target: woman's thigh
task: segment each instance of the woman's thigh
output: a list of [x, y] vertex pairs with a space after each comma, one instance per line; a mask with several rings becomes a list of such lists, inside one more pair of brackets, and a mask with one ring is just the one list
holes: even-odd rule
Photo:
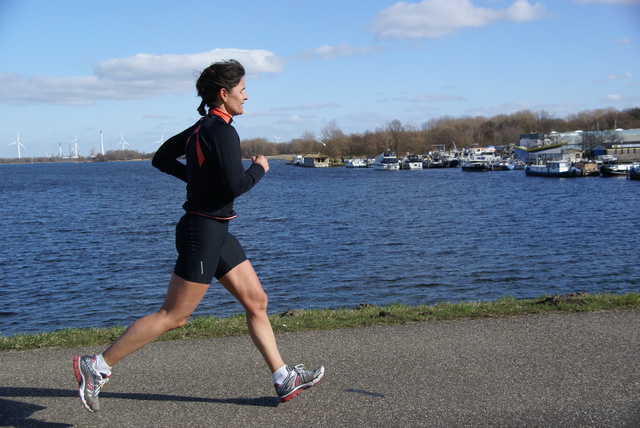
[[175, 274], [173, 274], [169, 283], [167, 294], [161, 309], [169, 315], [175, 318], [187, 318], [191, 315], [198, 305], [209, 287], [210, 285], [188, 281]]
[[267, 301], [267, 296], [263, 289], [258, 277], [254, 269], [249, 260], [246, 260], [236, 266], [225, 275], [219, 278], [219, 282], [247, 309], [252, 310], [262, 310], [266, 309]]

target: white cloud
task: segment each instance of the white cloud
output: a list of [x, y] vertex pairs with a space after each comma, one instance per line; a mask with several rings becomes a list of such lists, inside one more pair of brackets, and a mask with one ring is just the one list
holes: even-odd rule
[[623, 105], [628, 104], [632, 105], [640, 102], [640, 95], [628, 95], [610, 94], [599, 100], [602, 104], [618, 104]]
[[193, 76], [193, 72], [198, 73], [213, 62], [231, 59], [235, 59], [242, 63], [248, 75], [256, 75], [264, 73], [282, 72], [283, 62], [270, 52], [262, 50], [216, 49], [211, 51], [201, 53], [177, 55], [173, 54], [160, 55], [138, 54], [132, 57], [109, 60], [99, 64], [94, 69], [95, 74], [100, 78], [125, 81], [142, 80], [150, 81], [167, 79], [174, 80], [192, 80], [184, 77]]
[[587, 4], [602, 4], [623, 5], [640, 5], [640, 0], [572, 0], [576, 3]]
[[373, 47], [369, 46], [359, 47], [353, 47], [348, 43], [344, 43], [336, 46], [323, 45], [313, 50], [305, 52], [302, 56], [303, 59], [311, 59], [319, 57], [319, 58], [327, 60], [358, 55], [366, 55], [374, 52], [378, 52], [383, 49], [380, 47]]
[[140, 54], [130, 57], [113, 59], [99, 63], [94, 68], [94, 74], [90, 76], [59, 77], [41, 76], [25, 77], [15, 73], [9, 74], [0, 74], [0, 102], [13, 105], [51, 104], [56, 105], [90, 105], [99, 100], [115, 100], [149, 98], [170, 92], [177, 93], [195, 91], [195, 81], [198, 73], [213, 62], [228, 59], [235, 59], [241, 62], [245, 68], [248, 77], [256, 77], [265, 73], [277, 73], [283, 70], [283, 61], [271, 52], [262, 50], [216, 49], [208, 52], [180, 55], [160, 55]]
[[470, 0], [424, 0], [418, 3], [399, 2], [378, 13], [371, 27], [378, 39], [401, 39], [438, 38], [455, 33], [462, 28], [490, 26], [502, 21], [524, 22], [536, 20], [548, 16], [544, 5], [540, 3], [531, 4], [528, 0], [517, 0], [507, 8], [501, 9], [493, 9], [476, 7]]
[[296, 115], [292, 115], [285, 118], [281, 119], [276, 122], [279, 124], [296, 124], [294, 125], [311, 123], [315, 118], [315, 116]]
[[607, 77], [596, 81], [595, 83], [601, 84], [605, 84], [609, 81], [613, 81], [621, 79], [629, 79], [633, 77], [633, 73], [629, 72], [626, 72], [622, 74], [621, 75], [613, 74], [606, 76]]

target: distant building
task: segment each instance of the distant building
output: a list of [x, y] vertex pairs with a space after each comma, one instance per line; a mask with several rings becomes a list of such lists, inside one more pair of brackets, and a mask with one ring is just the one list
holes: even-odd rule
[[606, 154], [619, 159], [617, 160], [622, 163], [640, 161], [640, 129], [631, 129], [629, 130], [616, 130], [616, 133], [621, 137], [621, 141], [612, 144], [608, 147], [606, 147]]
[[569, 160], [573, 162], [580, 160], [582, 158], [580, 149], [576, 149], [574, 146], [567, 143], [562, 143], [558, 144], [554, 144], [527, 149], [523, 147], [514, 147], [515, 156], [517, 159], [529, 164], [544, 163], [551, 160]]
[[585, 145], [585, 138], [592, 138], [598, 143], [591, 147], [590, 152], [587, 157], [592, 158], [599, 158], [605, 156], [618, 158], [619, 162], [627, 162], [640, 161], [640, 129], [625, 130], [619, 129], [614, 131], [593, 131], [585, 132], [580, 130], [571, 132], [552, 132], [548, 134], [542, 133], [522, 134], [517, 147], [515, 147], [515, 157], [527, 163], [544, 162], [548, 160], [556, 160], [565, 159], [573, 161], [578, 161], [582, 159], [582, 155]]

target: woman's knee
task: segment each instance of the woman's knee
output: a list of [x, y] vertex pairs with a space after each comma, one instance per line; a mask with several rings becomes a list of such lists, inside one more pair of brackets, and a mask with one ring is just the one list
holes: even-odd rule
[[190, 315], [176, 314], [169, 312], [171, 311], [161, 310], [157, 314], [161, 317], [161, 321], [164, 326], [166, 331], [174, 330], [178, 328], [183, 327], [189, 319]]
[[247, 311], [253, 313], [266, 312], [268, 304], [268, 297], [265, 291], [261, 289], [259, 291], [255, 291], [241, 302]]

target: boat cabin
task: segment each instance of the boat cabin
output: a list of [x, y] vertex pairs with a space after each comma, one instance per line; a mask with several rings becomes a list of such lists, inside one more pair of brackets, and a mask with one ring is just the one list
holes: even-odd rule
[[304, 156], [302, 161], [301, 166], [308, 167], [329, 167], [329, 157], [322, 154], [318, 153], [316, 154], [308, 154]]

